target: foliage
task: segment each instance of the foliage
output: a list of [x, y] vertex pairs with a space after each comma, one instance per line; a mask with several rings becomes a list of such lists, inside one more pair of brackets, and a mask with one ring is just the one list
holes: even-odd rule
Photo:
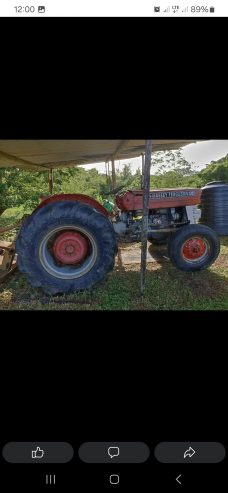
[[0, 207], [2, 210], [10, 208], [23, 206], [25, 211], [30, 212], [39, 202], [39, 195], [48, 193], [48, 184], [47, 173], [43, 173], [20, 171], [16, 168], [12, 169], [0, 169], [1, 174], [0, 187]]
[[215, 163], [208, 164], [202, 171], [193, 171], [191, 165], [186, 165], [185, 162], [181, 162], [177, 165], [173, 169], [166, 172], [162, 172], [163, 168], [163, 165], [151, 179], [151, 188], [161, 188], [184, 187], [196, 187], [200, 188], [210, 182], [215, 181], [223, 181], [228, 183], [228, 155]]
[[140, 168], [137, 169], [135, 174], [132, 174], [131, 168], [131, 164], [126, 164], [123, 169], [122, 171], [117, 172], [117, 188], [121, 186], [122, 190], [126, 190], [130, 188], [140, 188], [141, 186], [141, 172]]
[[[194, 187], [202, 187], [207, 183], [213, 181], [223, 181], [228, 182], [228, 155], [216, 162], [209, 164], [201, 171], [194, 171], [191, 164], [184, 159], [179, 151], [174, 152], [156, 153], [153, 157], [153, 162], [151, 180], [151, 188]], [[20, 171], [16, 168], [0, 169], [0, 215], [5, 209], [18, 208], [22, 213], [29, 213], [38, 205], [41, 195], [49, 195], [47, 172], [42, 172]], [[114, 201], [111, 189], [110, 179], [104, 174], [99, 173], [95, 168], [88, 171], [81, 167], [74, 167], [54, 171], [54, 193], [83, 193], [92, 197], [101, 202], [106, 199]], [[130, 164], [126, 164], [122, 171], [117, 171], [116, 176], [116, 190], [124, 190], [134, 188], [141, 188], [141, 172], [139, 167], [134, 175], [132, 173]], [[154, 162], [155, 164], [156, 171], [154, 171]]]
[[[25, 213], [31, 212], [39, 203], [41, 195], [49, 196], [48, 181], [48, 176], [46, 172], [41, 173], [35, 172], [20, 171], [16, 169], [4, 169], [0, 170], [0, 213], [9, 208], [18, 207], [22, 207]], [[105, 188], [106, 183], [106, 179], [105, 175], [100, 175], [96, 169], [93, 169], [88, 172], [82, 168], [68, 168], [70, 169], [54, 170], [54, 193], [84, 193], [93, 197], [98, 200], [102, 200], [102, 192]]]
[[[49, 195], [48, 182], [48, 176], [47, 172], [40, 173], [28, 171], [20, 171], [16, 168], [12, 169], [0, 169], [0, 214], [6, 209], [10, 209], [16, 207], [20, 208], [25, 213], [29, 213], [39, 204], [40, 196], [45, 195]], [[111, 185], [110, 181], [105, 174], [100, 174], [95, 168], [88, 171], [81, 167], [76, 167], [53, 171], [54, 179], [54, 193], [83, 193], [92, 197], [102, 203], [107, 198], [112, 199]], [[130, 165], [126, 165], [122, 171], [117, 173], [117, 187], [123, 189], [140, 187], [141, 179], [140, 169], [137, 170], [135, 174], [132, 174]]]
[[168, 172], [171, 170], [177, 172], [181, 172], [182, 176], [189, 175], [193, 173], [192, 164], [185, 160], [182, 153], [181, 149], [173, 151], [160, 151], [153, 154], [152, 159], [152, 173], [160, 175]]
[[207, 166], [207, 168], [203, 170], [199, 173], [199, 178], [202, 186], [209, 182], [214, 181], [222, 181], [228, 183], [228, 156], [227, 156], [224, 161], [220, 160], [219, 164], [213, 163]]

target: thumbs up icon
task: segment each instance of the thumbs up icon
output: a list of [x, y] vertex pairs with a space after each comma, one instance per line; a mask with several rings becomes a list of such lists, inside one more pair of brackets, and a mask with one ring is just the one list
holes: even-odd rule
[[40, 449], [41, 448], [37, 446], [36, 450], [32, 451], [32, 458], [35, 459], [42, 459], [44, 456], [44, 450]]

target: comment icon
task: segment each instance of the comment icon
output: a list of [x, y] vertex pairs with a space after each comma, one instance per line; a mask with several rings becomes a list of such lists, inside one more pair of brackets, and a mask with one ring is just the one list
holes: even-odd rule
[[113, 457], [118, 457], [120, 453], [120, 450], [118, 446], [112, 446], [108, 447], [108, 454], [111, 459], [115, 458]]

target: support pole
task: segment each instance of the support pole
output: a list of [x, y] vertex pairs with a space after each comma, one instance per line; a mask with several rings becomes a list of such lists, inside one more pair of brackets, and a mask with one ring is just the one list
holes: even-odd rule
[[109, 179], [108, 174], [108, 164], [109, 163], [105, 162], [105, 167], [106, 181], [107, 185], [108, 183], [108, 177]]
[[49, 169], [48, 174], [49, 190], [50, 194], [53, 194], [53, 169]]
[[140, 288], [141, 296], [144, 296], [145, 284], [146, 263], [147, 257], [147, 246], [148, 224], [149, 201], [150, 183], [150, 170], [151, 166], [152, 144], [152, 140], [146, 140], [145, 147], [145, 161], [144, 172], [143, 195], [143, 218], [142, 223], [141, 246], [141, 260], [140, 283]]
[[112, 189], [115, 190], [116, 186], [116, 180], [115, 165], [115, 161], [113, 158], [111, 162], [112, 164]]
[[144, 153], [141, 155], [142, 159], [142, 164], [141, 179], [141, 187], [143, 190], [144, 186], [144, 176], [145, 162], [145, 158]]

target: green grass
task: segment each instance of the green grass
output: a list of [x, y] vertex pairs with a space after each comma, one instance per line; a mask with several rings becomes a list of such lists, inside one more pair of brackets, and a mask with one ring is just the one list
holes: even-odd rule
[[0, 285], [0, 309], [5, 310], [87, 310], [206, 310], [228, 310], [228, 238], [224, 236], [221, 240], [222, 246], [220, 256], [210, 269], [201, 272], [187, 273], [177, 270], [168, 260], [161, 264], [148, 263], [145, 294], [142, 299], [139, 292], [139, 265], [126, 266], [125, 269], [116, 267], [101, 284], [97, 285], [94, 290], [68, 295], [49, 297], [39, 289], [31, 288], [23, 274], [17, 271]]
[[[221, 242], [221, 249], [220, 256], [210, 269], [201, 272], [191, 273], [186, 273], [178, 270], [168, 261], [161, 264], [148, 263], [146, 279], [145, 294], [143, 299], [140, 295], [139, 288], [140, 276], [138, 263], [124, 268], [116, 267], [102, 283], [98, 285], [92, 290], [81, 293], [51, 297], [47, 296], [39, 289], [32, 288], [24, 276], [17, 270], [2, 283], [0, 281], [0, 310], [7, 310], [127, 310], [228, 310], [228, 237], [222, 237]], [[15, 224], [24, 214], [21, 208], [7, 210], [0, 218], [0, 228], [10, 224]], [[10, 241], [15, 238], [15, 230], [3, 234], [0, 238]]]

